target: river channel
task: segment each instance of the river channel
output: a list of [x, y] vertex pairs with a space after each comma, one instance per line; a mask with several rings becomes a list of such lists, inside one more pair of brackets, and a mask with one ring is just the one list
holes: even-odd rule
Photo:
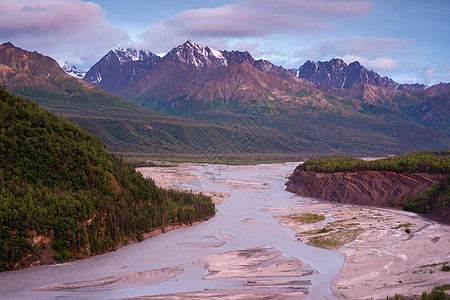
[[[111, 299], [196, 291], [232, 290], [239, 291], [261, 289], [264, 284], [269, 291], [275, 285], [305, 291], [305, 299], [335, 299], [330, 288], [331, 281], [338, 274], [344, 263], [344, 257], [338, 252], [321, 249], [300, 243], [292, 230], [279, 224], [274, 216], [291, 213], [318, 201], [314, 199], [304, 198], [285, 191], [286, 176], [292, 173], [297, 163], [247, 166], [203, 165], [178, 167], [187, 168], [196, 176], [194, 180], [179, 183], [178, 188], [229, 193], [231, 196], [218, 205], [216, 216], [198, 225], [168, 232], [141, 242], [128, 245], [115, 251], [82, 260], [55, 265], [39, 266], [21, 270], [0, 273], [0, 299]], [[228, 272], [216, 270], [222, 266]], [[242, 268], [237, 270], [239, 263]]]

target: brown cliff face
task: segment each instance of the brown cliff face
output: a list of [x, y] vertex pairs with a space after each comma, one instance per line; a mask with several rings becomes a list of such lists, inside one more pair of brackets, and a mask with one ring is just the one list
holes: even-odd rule
[[305, 171], [297, 169], [294, 173], [290, 180], [286, 183], [288, 191], [293, 192], [301, 196], [310, 197], [333, 201], [341, 203], [346, 203], [384, 207], [395, 205], [397, 206], [402, 198], [409, 195], [416, 195], [422, 193], [429, 188], [434, 183], [441, 180], [445, 175], [428, 174], [418, 173], [399, 173], [384, 171], [361, 171], [352, 173], [348, 172], [328, 173], [320, 173]]

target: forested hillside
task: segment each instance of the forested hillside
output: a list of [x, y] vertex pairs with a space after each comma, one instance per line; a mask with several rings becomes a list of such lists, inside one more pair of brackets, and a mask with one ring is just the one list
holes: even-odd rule
[[76, 125], [42, 109], [33, 102], [28, 101], [0, 89], [0, 270], [12, 269], [39, 263], [55, 261], [62, 262], [112, 250], [131, 241], [142, 239], [142, 234], [158, 227], [176, 223], [190, 222], [207, 218], [215, 214], [215, 208], [209, 197], [159, 189], [152, 180], [144, 179], [142, 175], [105, 150], [96, 137]]

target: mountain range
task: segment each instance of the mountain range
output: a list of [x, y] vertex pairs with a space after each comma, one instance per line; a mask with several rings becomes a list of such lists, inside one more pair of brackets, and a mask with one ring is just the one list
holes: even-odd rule
[[[246, 51], [220, 51], [189, 41], [174, 48], [162, 58], [148, 51], [121, 48], [110, 51], [85, 74], [84, 81], [66, 75], [52, 59], [41, 55], [34, 62], [44, 70], [48, 65], [56, 66], [53, 73], [44, 71], [36, 74], [16, 63], [32, 53], [8, 44], [0, 46], [0, 74], [0, 83], [17, 94], [32, 98], [45, 107], [59, 112], [95, 133], [113, 151], [183, 153], [232, 153], [236, 154], [255, 153], [289, 153], [310, 156], [323, 154], [378, 155], [424, 150], [449, 148], [449, 84], [443, 84], [431, 87], [402, 87], [393, 81], [366, 69], [358, 63], [347, 65], [338, 59], [322, 64], [310, 78], [299, 78], [300, 70], [315, 70], [314, 63], [308, 62], [297, 71], [288, 70], [264, 60], [256, 60]], [[17, 51], [15, 58], [9, 61], [1, 54], [11, 47]], [[11, 69], [27, 80], [11, 80]], [[76, 96], [83, 98], [88, 97], [90, 101], [69, 101]], [[330, 73], [329, 69], [336, 69], [339, 64], [343, 72]], [[66, 76], [55, 84], [56, 74]], [[335, 78], [334, 82], [321, 81], [329, 76]], [[102, 88], [116, 95], [108, 94]]]
[[[430, 87], [418, 84], [401, 84], [367, 69], [357, 61], [348, 65], [340, 59], [334, 59], [328, 62], [307, 62], [297, 70], [288, 70], [264, 60], [255, 60], [247, 51], [219, 51], [208, 47], [203, 47], [189, 40], [183, 44], [174, 48], [161, 58], [154, 55], [139, 62], [128, 60], [126, 72], [124, 67], [116, 68], [118, 58], [111, 64], [111, 56], [119, 54], [115, 49], [111, 51], [90, 69], [91, 76], [85, 80], [151, 109], [175, 115], [211, 121], [272, 128], [302, 141], [302, 150], [309, 147], [326, 151], [352, 151], [356, 149], [375, 149], [379, 144], [390, 145], [385, 150], [391, 151], [448, 147], [450, 84], [443, 84]], [[129, 82], [116, 90], [110, 87], [111, 78], [121, 78], [115, 82]], [[144, 70], [140, 67], [148, 61], [151, 66]], [[91, 80], [102, 77], [102, 83]]]
[[206, 160], [217, 156], [221, 157], [243, 152], [281, 153], [294, 152], [296, 144], [292, 144], [288, 136], [277, 136], [271, 131], [264, 131], [260, 129], [251, 129], [237, 125], [232, 126], [177, 117], [146, 109], [141, 106], [67, 74], [61, 69], [56, 61], [49, 57], [35, 52], [30, 52], [17, 47], [10, 43], [0, 44], [0, 86], [24, 98], [35, 101], [41, 106], [75, 122], [97, 136], [107, 149], [118, 154], [124, 153], [133, 156], [166, 157], [180, 153], [185, 157], [193, 153], [200, 155]]
[[342, 89], [343, 88], [347, 89], [359, 84], [369, 84], [384, 87], [391, 89], [406, 90], [410, 91], [415, 90], [423, 90], [429, 87], [422, 84], [399, 84], [387, 76], [382, 77], [375, 72], [367, 69], [356, 60], [348, 65], [341, 59], [333, 59], [327, 62], [321, 62], [307, 61], [298, 69], [290, 69], [289, 71], [296, 75], [297, 77], [306, 79], [313, 83], [316, 86], [320, 86], [324, 85]]

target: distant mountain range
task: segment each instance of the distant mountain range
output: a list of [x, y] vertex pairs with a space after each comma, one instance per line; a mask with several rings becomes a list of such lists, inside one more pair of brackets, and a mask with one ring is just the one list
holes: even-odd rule
[[[174, 48], [162, 58], [148, 51], [121, 48], [117, 50], [112, 50], [90, 69], [85, 80], [123, 97], [140, 99], [157, 97], [168, 101], [179, 96], [190, 100], [201, 88], [203, 95], [208, 88], [204, 84], [204, 79], [210, 80], [209, 73], [225, 73], [232, 69], [238, 69], [247, 64], [268, 75], [273, 75], [279, 79], [306, 87], [315, 87], [330, 94], [339, 95], [347, 93], [335, 90], [350, 89], [367, 84], [392, 90], [407, 91], [424, 91], [430, 87], [422, 84], [400, 84], [388, 77], [383, 77], [373, 71], [367, 69], [356, 61], [348, 65], [342, 59], [333, 59], [327, 62], [316, 62], [308, 61], [298, 69], [287, 70], [280, 66], [276, 66], [265, 60], [255, 60], [248, 52], [234, 51], [219, 51], [208, 47], [204, 48], [190, 40], [183, 44]], [[214, 97], [233, 98], [233, 94], [236, 90], [231, 91], [224, 87], [218, 88], [217, 85]], [[257, 91], [246, 89], [245, 94], [236, 98], [254, 98], [267, 87], [256, 86]], [[180, 74], [188, 72], [197, 79], [189, 83], [184, 80], [173, 81]], [[440, 91], [432, 95], [449, 92], [450, 88], [444, 84], [438, 89], [431, 89]], [[199, 79], [196, 73], [204, 73], [203, 79]]]
[[[199, 82], [193, 82], [194, 87], [189, 83], [173, 80], [182, 73], [201, 73], [216, 69], [225, 70], [233, 66], [240, 66], [246, 63], [265, 73], [272, 74], [278, 77], [285, 78], [308, 85], [307, 80], [297, 79], [285, 69], [275, 66], [267, 61], [261, 60], [255, 61], [248, 52], [232, 51], [220, 51], [207, 47], [203, 48], [189, 40], [187, 42], [173, 49], [162, 58], [150, 52], [140, 56], [140, 59], [129, 59], [138, 50], [126, 49], [112, 50], [91, 68], [84, 79], [88, 82], [99, 86], [120, 96], [131, 98], [137, 95], [141, 96], [147, 93], [164, 97], [168, 86], [173, 94], [170, 98], [181, 93], [192, 93], [192, 90], [204, 89]], [[245, 97], [255, 97], [252, 95], [247, 92]]]
[[353, 62], [348, 65], [341, 59], [333, 59], [327, 62], [313, 62], [309, 60], [298, 69], [290, 69], [289, 71], [296, 75], [297, 77], [306, 79], [313, 83], [316, 86], [330, 86], [336, 88], [343, 88], [348, 89], [356, 85], [367, 84], [384, 87], [391, 89], [406, 90], [410, 91], [415, 90], [423, 90], [429, 87], [422, 84], [399, 84], [387, 76], [382, 77], [374, 71], [368, 70], [357, 61]]
[[[297, 71], [288, 70], [264, 60], [256, 60], [246, 51], [221, 51], [198, 45], [190, 40], [174, 48], [162, 58], [148, 51], [125, 49], [112, 50], [90, 69], [84, 77], [86, 87], [96, 85], [110, 92], [138, 103], [148, 109], [145, 114], [150, 114], [167, 123], [178, 122], [178, 131], [158, 126], [161, 131], [182, 141], [178, 147], [166, 148], [181, 152], [184, 146], [194, 152], [209, 143], [215, 143], [215, 152], [230, 151], [236, 153], [302, 153], [306, 155], [341, 154], [354, 155], [380, 155], [425, 150], [450, 148], [449, 83], [426, 88], [420, 86], [402, 87], [390, 79], [369, 71], [358, 63], [347, 65], [341, 60], [319, 63], [308, 62]], [[85, 114], [96, 115], [114, 111], [105, 98], [101, 105], [103, 111], [86, 110]], [[179, 130], [185, 130], [185, 126], [191, 128], [197, 126], [206, 130], [201, 134], [180, 134]], [[221, 128], [228, 135], [226, 139], [217, 136], [206, 134], [211, 128]], [[196, 119], [180, 119], [156, 113], [150, 110]], [[52, 105], [58, 103], [60, 109], [73, 102], [55, 101]], [[129, 113], [127, 123], [145, 117], [132, 117]], [[138, 107], [133, 107], [133, 114], [140, 114]], [[14, 90], [20, 94], [21, 88], [17, 86]], [[115, 134], [118, 130], [111, 129], [109, 134]], [[139, 137], [149, 139], [139, 131]], [[122, 145], [126, 145], [126, 138], [122, 138]], [[99, 102], [92, 97], [91, 104]], [[134, 130], [127, 130], [134, 137]], [[46, 90], [55, 90], [48, 86]], [[90, 127], [86, 122], [79, 122]], [[301, 72], [305, 78], [300, 78]]]
[[273, 131], [255, 128], [251, 129], [238, 125], [232, 126], [177, 117], [146, 109], [141, 106], [67, 74], [61, 69], [56, 61], [39, 53], [26, 51], [9, 43], [5, 43], [0, 46], [0, 86], [26, 99], [35, 101], [41, 106], [77, 123], [96, 135], [108, 150], [118, 153], [123, 153], [138, 157], [147, 156], [158, 157], [179, 154], [188, 156], [194, 153], [206, 160], [220, 156], [223, 159], [240, 152], [253, 153], [257, 152], [268, 153], [293, 153], [299, 145], [286, 135], [275, 135]]
[[[174, 48], [163, 57], [143, 57], [142, 61], [127, 61], [126, 72], [124, 66], [117, 63], [119, 54], [116, 49], [111, 51], [90, 69], [91, 77], [85, 80], [149, 108], [171, 114], [224, 123], [253, 124], [258, 119], [258, 124], [278, 130], [304, 142], [303, 147], [320, 148], [318, 144], [332, 152], [337, 149], [347, 151], [358, 148], [379, 148], [376, 144], [385, 143], [395, 149], [415, 149], [448, 147], [449, 127], [447, 119], [449, 112], [450, 86], [445, 84], [429, 87], [418, 84], [399, 84], [387, 77], [383, 77], [356, 62], [348, 65], [340, 59], [334, 59], [328, 62], [307, 62], [297, 70], [288, 70], [264, 60], [255, 60], [247, 51], [219, 51], [208, 47], [203, 47], [189, 40], [183, 44]], [[116, 83], [120, 88], [109, 87], [110, 83]], [[141, 68], [148, 61], [149, 68]], [[259, 118], [253, 118], [255, 113], [260, 113]], [[95, 81], [100, 76], [103, 82]], [[424, 138], [418, 138], [429, 131]], [[127, 52], [119, 52], [124, 57]], [[248, 112], [248, 107], [252, 108], [252, 113]], [[331, 150], [329, 145], [336, 143]], [[114, 57], [116, 62], [110, 63]]]

